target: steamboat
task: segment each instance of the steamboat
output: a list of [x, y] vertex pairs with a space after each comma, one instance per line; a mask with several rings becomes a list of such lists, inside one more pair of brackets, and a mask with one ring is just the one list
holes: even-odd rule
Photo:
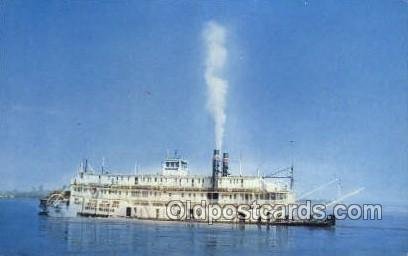
[[[293, 166], [273, 173], [267, 176], [253, 176], [231, 175], [229, 164], [229, 153], [220, 154], [220, 150], [214, 150], [212, 160], [212, 176], [189, 175], [188, 161], [183, 158], [176, 153], [162, 161], [161, 170], [155, 174], [116, 174], [102, 170], [97, 172], [89, 168], [87, 160], [83, 162], [72, 179], [67, 189], [53, 192], [40, 200], [40, 214], [64, 217], [84, 216], [89, 217], [128, 218], [169, 221], [205, 221], [190, 207], [201, 204], [227, 206], [249, 205], [255, 202], [264, 205], [287, 205], [296, 203], [293, 187]], [[278, 225], [335, 226], [335, 218], [331, 215], [322, 220], [316, 220], [312, 218], [308, 220], [290, 219], [286, 216], [276, 216], [254, 219], [246, 216], [246, 211], [238, 211], [235, 217], [227, 217], [221, 216], [213, 222], [232, 223], [249, 223]], [[177, 201], [183, 205], [178, 210], [176, 219], [169, 215], [169, 203]]]

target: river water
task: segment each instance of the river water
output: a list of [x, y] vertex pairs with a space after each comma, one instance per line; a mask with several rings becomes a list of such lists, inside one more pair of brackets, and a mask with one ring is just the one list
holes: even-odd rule
[[167, 255], [268, 255], [272, 254], [285, 255], [408, 255], [408, 213], [384, 214], [383, 220], [369, 221], [354, 221], [350, 220], [338, 221], [336, 227], [328, 228], [293, 227], [270, 227], [253, 225], [209, 224], [162, 222], [116, 219], [80, 218], [52, 218], [38, 215], [38, 201], [33, 199], [0, 200], [0, 255]]

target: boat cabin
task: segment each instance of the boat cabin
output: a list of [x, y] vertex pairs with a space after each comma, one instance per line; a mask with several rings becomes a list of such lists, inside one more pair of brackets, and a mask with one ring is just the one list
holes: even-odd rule
[[165, 175], [180, 176], [184, 176], [188, 174], [188, 162], [175, 153], [173, 157], [167, 157], [165, 161], [162, 162], [162, 174]]

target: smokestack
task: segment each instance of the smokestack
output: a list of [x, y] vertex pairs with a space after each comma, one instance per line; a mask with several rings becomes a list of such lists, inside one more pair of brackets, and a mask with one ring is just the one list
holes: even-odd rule
[[220, 161], [221, 163], [220, 156], [220, 150], [214, 149], [213, 154], [212, 174], [213, 187], [215, 187], [215, 182], [216, 178], [220, 172]]
[[85, 159], [84, 172], [86, 173], [88, 170], [88, 159]]
[[227, 153], [223, 153], [223, 159], [222, 164], [223, 162], [222, 171], [222, 176], [224, 176], [224, 177], [229, 175], [228, 171], [229, 169], [229, 154]]

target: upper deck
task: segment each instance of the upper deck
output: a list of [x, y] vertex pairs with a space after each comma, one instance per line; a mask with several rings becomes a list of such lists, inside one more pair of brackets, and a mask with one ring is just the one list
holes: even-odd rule
[[[98, 173], [87, 170], [87, 161], [80, 169], [78, 173], [72, 180], [71, 184], [75, 185], [107, 187], [121, 187], [131, 189], [173, 190], [176, 191], [216, 191], [239, 192], [243, 191], [262, 192], [290, 192], [290, 185], [286, 182], [279, 179], [271, 179], [255, 176], [238, 176], [230, 175], [228, 163], [228, 154], [224, 153], [224, 157], [221, 162], [218, 150], [215, 149], [213, 163], [213, 176], [189, 175], [188, 162], [176, 153], [171, 157], [168, 156], [161, 164], [161, 171], [156, 174], [126, 174]], [[222, 172], [220, 169], [222, 164]]]
[[[77, 185], [93, 185], [105, 187], [122, 187], [141, 188], [183, 190], [200, 190], [205, 191], [213, 189], [212, 182], [212, 177], [208, 176], [192, 175], [176, 176], [172, 175], [154, 174], [129, 175], [117, 174], [108, 174], [88, 173], [80, 172], [72, 181], [71, 183]], [[272, 192], [279, 191], [281, 192], [289, 190], [288, 185], [284, 182], [269, 180], [254, 176], [227, 176], [223, 177], [219, 177], [216, 181], [215, 188], [218, 191], [265, 191]]]

